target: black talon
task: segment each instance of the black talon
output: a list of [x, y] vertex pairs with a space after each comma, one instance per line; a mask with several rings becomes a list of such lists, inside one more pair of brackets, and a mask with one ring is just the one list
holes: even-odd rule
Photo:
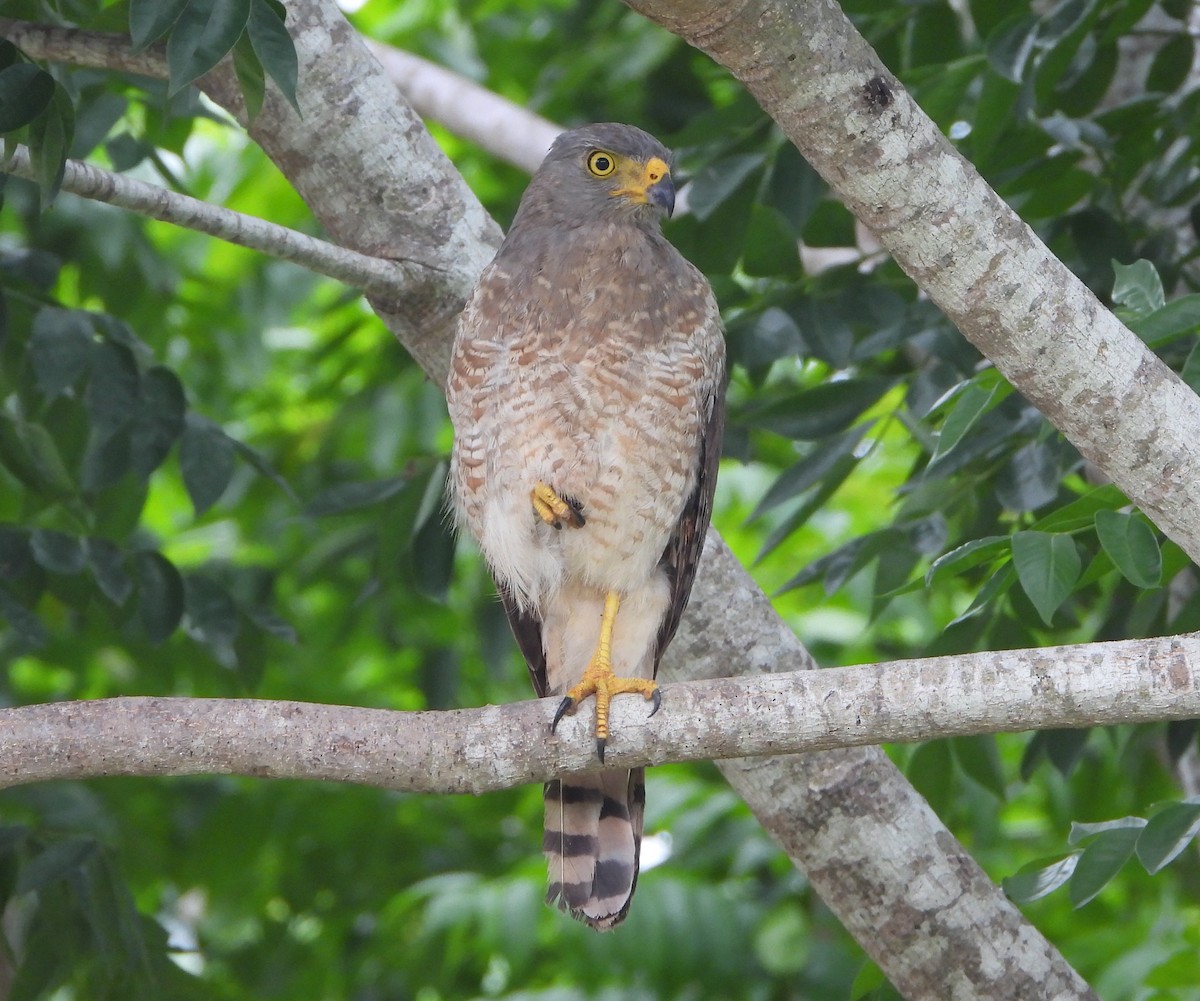
[[597, 738], [596, 742], [598, 755], [600, 761], [603, 765], [605, 759], [606, 739], [604, 738]]
[[586, 519], [583, 513], [583, 505], [581, 501], [572, 497], [563, 497], [564, 501], [569, 505], [576, 515], [577, 521], [577, 527], [584, 527], [586, 524]]
[[574, 704], [574, 700], [569, 697], [564, 697], [557, 710], [550, 729], [551, 733], [554, 733], [558, 724], [562, 718], [571, 708]]
[[649, 718], [656, 714], [661, 707], [662, 701], [661, 689], [655, 688], [652, 695], [653, 707], [648, 717]]

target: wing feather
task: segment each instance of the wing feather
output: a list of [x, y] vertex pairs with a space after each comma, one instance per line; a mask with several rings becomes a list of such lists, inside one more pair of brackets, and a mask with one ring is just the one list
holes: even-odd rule
[[725, 411], [724, 392], [726, 373], [722, 369], [714, 383], [713, 393], [708, 405], [709, 413], [700, 441], [699, 471], [696, 484], [684, 507], [675, 530], [662, 556], [661, 563], [670, 578], [671, 598], [667, 612], [657, 634], [654, 658], [654, 672], [656, 676], [660, 659], [677, 631], [689, 598], [711, 517], [718, 466], [722, 447]]

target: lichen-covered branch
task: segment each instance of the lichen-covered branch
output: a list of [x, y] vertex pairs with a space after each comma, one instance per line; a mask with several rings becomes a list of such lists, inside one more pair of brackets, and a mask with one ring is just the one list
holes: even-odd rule
[[[739, 758], [1012, 730], [1076, 727], [1200, 717], [1200, 637], [1191, 636], [967, 655], [817, 671], [803, 669], [803, 650], [795, 649], [791, 672], [666, 685], [662, 708], [651, 722], [644, 700], [620, 697], [613, 704], [614, 737], [606, 754], [608, 767], [622, 768], [676, 761]], [[57, 779], [120, 775], [238, 774], [265, 777], [348, 781], [429, 793], [481, 793], [597, 766], [589, 706], [550, 731], [556, 699], [444, 712], [405, 712], [264, 700], [134, 697], [0, 709], [0, 787]], [[745, 759], [736, 767], [754, 769]]]
[[[290, 261], [375, 295], [401, 296], [412, 280], [402, 264], [369, 257], [267, 221], [249, 216], [76, 160], [66, 161], [61, 189], [79, 196], [111, 204], [157, 220], [164, 221]], [[31, 179], [35, 177], [27, 148], [17, 145], [9, 161], [0, 160], [0, 171]]]

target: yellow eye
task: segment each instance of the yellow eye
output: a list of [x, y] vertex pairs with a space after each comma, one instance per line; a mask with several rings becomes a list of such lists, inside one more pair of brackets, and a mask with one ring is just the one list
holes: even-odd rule
[[595, 177], [606, 177], [612, 174], [616, 168], [616, 161], [614, 155], [602, 150], [596, 150], [589, 154], [586, 162], [589, 170]]

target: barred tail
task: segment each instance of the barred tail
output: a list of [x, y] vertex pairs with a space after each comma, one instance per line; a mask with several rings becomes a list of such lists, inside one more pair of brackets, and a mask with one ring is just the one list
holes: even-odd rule
[[644, 770], [640, 768], [628, 772], [614, 771], [575, 775], [545, 785], [545, 829], [543, 847], [549, 870], [547, 900], [598, 930], [609, 930], [625, 918], [636, 886], [645, 801]]

